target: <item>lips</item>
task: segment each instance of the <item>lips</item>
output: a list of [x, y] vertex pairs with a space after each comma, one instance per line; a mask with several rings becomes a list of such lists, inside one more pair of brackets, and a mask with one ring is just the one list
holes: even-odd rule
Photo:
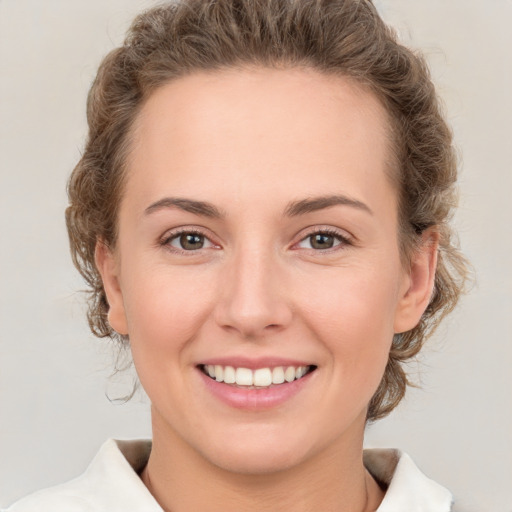
[[229, 406], [234, 408], [254, 411], [267, 409], [281, 405], [290, 400], [306, 386], [315, 377], [317, 366], [286, 360], [262, 360], [258, 361], [241, 359], [234, 360], [213, 360], [197, 365], [198, 373], [207, 390], [211, 392], [213, 396]]

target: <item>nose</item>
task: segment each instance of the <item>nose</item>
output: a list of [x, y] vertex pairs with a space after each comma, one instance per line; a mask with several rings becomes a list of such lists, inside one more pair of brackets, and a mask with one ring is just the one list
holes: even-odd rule
[[217, 324], [226, 330], [236, 332], [245, 339], [257, 339], [273, 332], [278, 332], [284, 329], [290, 324], [292, 317], [292, 311], [286, 292], [282, 268], [270, 252], [260, 248], [256, 249], [245, 248], [228, 260], [222, 276], [220, 299], [216, 306], [215, 317]]

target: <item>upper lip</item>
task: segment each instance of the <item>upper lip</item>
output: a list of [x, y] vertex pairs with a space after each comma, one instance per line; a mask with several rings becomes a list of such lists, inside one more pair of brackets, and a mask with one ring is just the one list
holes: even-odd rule
[[250, 358], [241, 356], [235, 356], [231, 357], [225, 356], [223, 357], [216, 357], [203, 360], [197, 365], [210, 365], [231, 366], [237, 368], [243, 368], [254, 369], [271, 367], [270, 368], [282, 366], [287, 367], [291, 366], [295, 367], [306, 366], [310, 366], [314, 363], [302, 360], [270, 356], [254, 358]]

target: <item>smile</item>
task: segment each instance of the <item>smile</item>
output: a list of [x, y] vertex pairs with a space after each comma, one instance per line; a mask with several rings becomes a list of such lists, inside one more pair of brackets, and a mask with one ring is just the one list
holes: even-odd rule
[[235, 387], [242, 387], [248, 389], [263, 389], [299, 380], [316, 369], [315, 365], [303, 366], [282, 366], [257, 368], [253, 370], [248, 368], [217, 365], [199, 365], [202, 372], [217, 382], [231, 385]]

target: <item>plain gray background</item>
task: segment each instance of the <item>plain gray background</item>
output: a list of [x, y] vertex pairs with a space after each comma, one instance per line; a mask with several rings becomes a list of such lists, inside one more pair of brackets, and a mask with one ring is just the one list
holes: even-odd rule
[[[131, 389], [130, 373], [109, 382], [113, 350], [108, 342], [92, 338], [85, 322], [83, 296], [76, 292], [83, 286], [70, 261], [63, 214], [66, 205], [65, 184], [70, 171], [78, 159], [86, 131], [85, 120], [85, 96], [101, 57], [120, 42], [133, 14], [155, 2], [135, 0], [0, 0], [0, 485], [0, 506], [39, 488], [67, 480], [81, 473], [105, 438], [150, 437], [148, 400], [139, 395], [127, 405], [113, 405], [104, 395], [119, 396]], [[398, 447], [410, 453], [423, 471], [452, 490], [466, 511], [512, 512], [512, 226], [512, 99], [512, 0], [380, 0], [377, 4], [385, 19], [397, 27], [403, 41], [427, 54], [462, 155], [461, 206], [456, 217], [463, 249], [476, 268], [477, 285], [428, 345], [418, 365], [410, 365], [423, 389], [410, 391], [403, 405], [389, 418], [368, 429], [367, 446]]]

